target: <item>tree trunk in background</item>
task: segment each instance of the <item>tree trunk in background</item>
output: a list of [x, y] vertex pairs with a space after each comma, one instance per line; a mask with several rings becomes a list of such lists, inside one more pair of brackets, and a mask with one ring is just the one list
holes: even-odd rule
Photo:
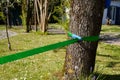
[[27, 0], [27, 11], [26, 24], [26, 32], [29, 32], [30, 30], [30, 24], [29, 26], [30, 18], [30, 14], [29, 16], [30, 8], [30, 0]]
[[48, 23], [48, 0], [45, 0], [44, 4], [45, 4], [44, 17], [44, 27], [42, 28], [43, 32], [46, 32], [47, 31]]
[[40, 9], [40, 28], [43, 33], [45, 33], [48, 25], [48, 0], [39, 0], [41, 1], [38, 0], [38, 4]]
[[26, 0], [22, 0], [22, 26], [25, 27], [26, 27], [26, 11], [25, 13], [26, 7]]
[[31, 25], [32, 13], [32, 8], [30, 7], [31, 3], [30, 5], [30, 0], [27, 0], [27, 16], [26, 21], [26, 25], [27, 29], [26, 27], [26, 32], [28, 32], [32, 30]]
[[8, 8], [9, 4], [9, 0], [7, 0], [7, 6], [6, 10], [7, 8], [6, 12], [7, 10], [6, 21], [6, 34], [8, 42], [8, 46], [9, 50], [12, 50], [10, 40], [9, 38], [8, 27], [10, 27], [9, 20], [9, 6]]
[[[100, 34], [101, 27], [102, 23], [102, 19], [104, 6], [104, 0], [72, 0], [71, 3], [70, 19], [70, 23], [69, 30], [73, 33], [78, 35], [82, 37], [91, 36], [95, 36]], [[83, 76], [84, 78], [89, 76], [91, 72], [93, 72], [95, 64], [96, 52], [98, 44], [98, 41], [94, 42], [90, 42], [82, 41], [83, 42], [76, 43], [69, 46], [68, 46], [66, 54], [65, 64], [64, 68], [65, 72], [65, 80], [80, 80], [80, 77]]]
[[34, 2], [34, 20], [35, 30], [38, 31], [37, 22], [37, 12], [36, 7], [37, 3], [36, 5], [36, 0]]

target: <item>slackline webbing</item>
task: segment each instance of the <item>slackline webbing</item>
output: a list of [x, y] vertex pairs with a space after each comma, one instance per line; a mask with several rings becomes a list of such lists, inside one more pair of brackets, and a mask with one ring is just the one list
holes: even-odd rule
[[90, 36], [88, 37], [83, 37], [82, 40], [85, 41], [98, 41], [99, 40], [99, 36]]
[[99, 40], [99, 36], [95, 36], [85, 37], [81, 38], [80, 36], [80, 38], [74, 34], [72, 34], [68, 35], [74, 39], [63, 41], [64, 42], [60, 42], [53, 44], [41, 47], [36, 48], [29, 50], [21, 52], [19, 52], [15, 54], [8, 55], [6, 56], [0, 57], [0, 63], [1, 65], [6, 63], [14, 61], [20, 59], [31, 56], [37, 54], [42, 53], [47, 51], [52, 50], [66, 46], [77, 42], [80, 40], [81, 41], [95, 41]]
[[68, 40], [61, 42], [49, 45], [42, 47], [35, 48], [27, 51], [22, 52], [18, 52], [18, 53], [6, 56], [1, 57], [0, 60], [0, 64], [3, 64], [13, 61], [24, 58], [30, 56], [41, 53], [51, 50], [63, 47], [77, 42], [79, 40], [77, 39], [70, 39], [72, 40]]
[[70, 32], [68, 32], [68, 36], [72, 37], [73, 39], [77, 39], [76, 38], [83, 41], [98, 41], [99, 40], [99, 36], [93, 36], [83, 37], [83, 38], [75, 34], [73, 34]]

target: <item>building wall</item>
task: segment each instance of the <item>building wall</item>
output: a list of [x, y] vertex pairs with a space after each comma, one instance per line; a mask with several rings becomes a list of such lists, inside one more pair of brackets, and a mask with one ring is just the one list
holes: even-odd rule
[[108, 9], [107, 8], [105, 9], [104, 10], [102, 22], [102, 24], [106, 24], [107, 16]]
[[120, 0], [118, 1], [113, 1], [111, 2], [111, 6], [115, 6], [120, 7]]
[[[106, 24], [107, 17], [108, 11], [107, 7], [106, 9], [104, 9], [103, 17], [102, 24]], [[115, 0], [111, 1], [111, 6], [118, 7], [120, 7], [120, 0]], [[112, 20], [112, 24], [115, 24], [115, 20]], [[116, 12], [117, 12], [117, 11], [116, 10]], [[116, 14], [115, 15], [116, 17]]]

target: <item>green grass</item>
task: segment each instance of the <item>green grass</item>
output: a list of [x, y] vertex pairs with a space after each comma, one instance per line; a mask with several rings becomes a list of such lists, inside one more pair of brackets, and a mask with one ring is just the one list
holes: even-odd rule
[[[17, 78], [19, 80], [21, 79], [24, 80], [23, 78], [27, 78], [29, 80], [34, 80], [38, 79], [43, 80], [56, 80], [56, 76], [55, 78], [54, 74], [60, 71], [62, 71], [63, 63], [64, 65], [65, 49], [63, 48], [61, 49], [60, 49], [49, 51], [43, 54], [32, 56], [24, 59], [9, 63], [5, 64], [0, 66], [0, 80], [11, 80]], [[12, 37], [11, 39], [13, 51], [9, 51], [7, 48], [7, 40], [5, 39], [0, 41], [0, 56], [2, 56], [10, 54], [17, 52], [26, 50], [34, 48], [40, 46], [42, 46], [54, 43], [65, 40], [65, 35], [41, 35], [34, 33], [29, 33], [31, 34], [24, 33], [26, 34], [21, 34], [17, 36]]]
[[[57, 80], [60, 78], [56, 75], [60, 76], [58, 72], [62, 72], [65, 56], [65, 48], [60, 48], [62, 49], [53, 50], [46, 52], [45, 53], [36, 55], [19, 60], [2, 65], [0, 65], [0, 80]], [[7, 47], [7, 39], [0, 40], [0, 56], [3, 56], [26, 50], [27, 50], [41, 46], [42, 46], [58, 42], [66, 40], [66, 35], [40, 35], [39, 32], [25, 33], [25, 30], [17, 28], [14, 28], [10, 30], [17, 32], [19, 35], [11, 37], [10, 39], [12, 44], [12, 47], [13, 51], [9, 51]], [[97, 53], [95, 72], [102, 78], [99, 80], [120, 80], [120, 46], [105, 44], [107, 43], [100, 42], [99, 45]], [[111, 27], [113, 26], [103, 26], [103, 28], [102, 28], [104, 33], [107, 32], [119, 32], [119, 28], [116, 26], [113, 27], [118, 28], [111, 31]], [[3, 27], [2, 31], [4, 29]], [[0, 29], [1, 31], [1, 27]], [[106, 79], [103, 79], [104, 78]]]
[[120, 25], [116, 26], [117, 25], [113, 25], [107, 26], [109, 25], [103, 25], [102, 27], [102, 31], [100, 32], [105, 33], [120, 33]]
[[0, 30], [5, 30], [5, 25], [0, 25]]
[[120, 46], [111, 45], [101, 42], [100, 44], [99, 42], [98, 52], [97, 50], [96, 65], [96, 69], [97, 73], [103, 74], [101, 75], [105, 77], [105, 80], [120, 80]]

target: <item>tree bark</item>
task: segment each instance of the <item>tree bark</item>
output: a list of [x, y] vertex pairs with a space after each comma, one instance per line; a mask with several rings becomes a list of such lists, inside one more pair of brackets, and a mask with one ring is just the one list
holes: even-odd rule
[[37, 14], [36, 11], [37, 13], [36, 7], [37, 3], [36, 5], [36, 0], [34, 2], [34, 22], [36, 33], [38, 31], [37, 22]]
[[27, 15], [26, 11], [27, 5], [26, 6], [27, 2], [26, 0], [22, 0], [22, 25], [25, 29], [26, 27], [26, 13]]
[[7, 10], [6, 21], [6, 34], [8, 42], [8, 46], [9, 50], [12, 50], [11, 45], [10, 39], [9, 38], [8, 27], [10, 27], [9, 22], [9, 6], [8, 8], [9, 4], [9, 0], [7, 0], [7, 6], [6, 10], [7, 8], [6, 12]]
[[26, 27], [26, 32], [28, 32], [28, 33], [32, 30], [31, 25], [32, 12], [32, 9], [30, 5], [31, 5], [30, 2], [30, 0], [27, 0], [27, 16], [26, 21], [26, 25], [27, 29]]
[[[100, 33], [101, 28], [102, 20], [104, 5], [104, 0], [72, 0], [71, 3], [70, 20], [70, 22], [69, 31], [82, 37], [93, 36], [99, 35]], [[81, 76], [85, 78], [87, 77], [93, 72], [95, 64], [96, 52], [98, 44], [98, 41], [94, 42], [90, 42], [83, 41], [76, 43], [69, 46], [68, 47], [66, 53], [65, 64], [64, 68], [65, 76], [65, 80], [80, 80], [80, 78]]]
[[40, 1], [38, 0], [38, 4], [40, 9], [40, 28], [43, 33], [45, 33], [48, 25], [48, 0], [43, 0], [45, 1], [41, 0]]

